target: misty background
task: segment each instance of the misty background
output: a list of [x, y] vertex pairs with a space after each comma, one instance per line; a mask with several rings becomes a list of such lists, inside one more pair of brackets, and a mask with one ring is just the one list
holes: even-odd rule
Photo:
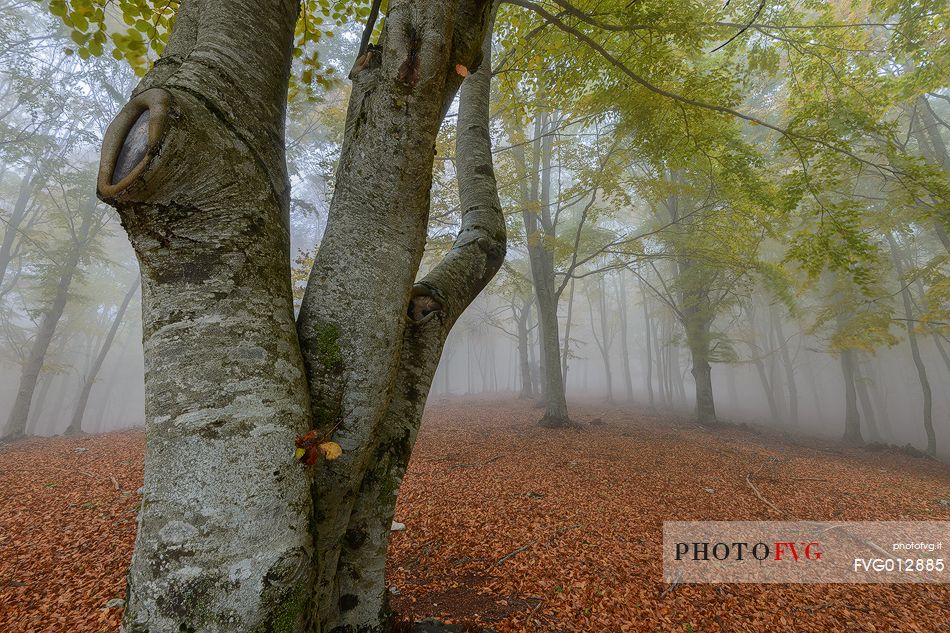
[[[946, 282], [946, 251], [928, 223], [907, 218], [901, 231], [881, 233], [883, 258], [872, 282], [862, 285], [827, 271], [811, 279], [787, 260], [788, 239], [800, 227], [788, 218], [755, 217], [747, 226], [728, 213], [714, 173], [664, 173], [613, 147], [619, 120], [608, 113], [596, 121], [557, 110], [540, 125], [514, 131], [499, 118], [494, 140], [500, 193], [509, 219], [510, 244], [504, 269], [453, 328], [429, 397], [481, 394], [540, 399], [544, 372], [526, 234], [518, 197], [517, 147], [540, 142], [544, 159], [537, 176], [546, 190], [561, 354], [568, 400], [603, 401], [637, 409], [691, 415], [696, 405], [691, 355], [682, 320], [683, 243], [710, 242], [705, 258], [688, 258], [700, 270], [710, 272], [712, 381], [717, 417], [835, 440], [844, 434], [850, 381], [864, 440], [926, 448], [921, 364], [932, 392], [932, 417], [939, 456], [950, 457], [950, 339], [933, 298], [933, 285]], [[0, 426], [14, 413], [18, 392], [32, 383], [26, 434], [47, 436], [79, 431], [97, 433], [143, 425], [144, 368], [137, 264], [115, 212], [94, 198], [98, 150], [104, 131], [138, 81], [131, 68], [108, 57], [81, 59], [59, 21], [31, 2], [0, 2]], [[299, 94], [292, 100], [288, 120], [288, 150], [293, 196], [291, 216], [293, 282], [301, 290], [323, 229], [342, 130], [347, 87], [341, 81], [316, 94]], [[454, 120], [450, 112], [439, 144], [428, 252], [434, 262], [451, 243], [460, 218], [453, 171]], [[344, 75], [358, 32], [345, 31], [321, 44], [322, 58]], [[896, 124], [908, 126], [908, 153], [944, 162], [914, 129], [923, 116], [906, 111], [894, 114]], [[870, 219], [904, 213], [885, 197], [866, 195], [861, 209]], [[940, 121], [950, 120], [950, 103], [945, 92], [919, 105]], [[656, 182], [674, 183], [692, 178], [690, 188], [657, 190]], [[882, 191], [877, 185], [854, 179], [855, 190]], [[949, 135], [946, 124], [936, 126], [937, 138]], [[746, 139], [754, 143], [762, 131], [748, 130]]]

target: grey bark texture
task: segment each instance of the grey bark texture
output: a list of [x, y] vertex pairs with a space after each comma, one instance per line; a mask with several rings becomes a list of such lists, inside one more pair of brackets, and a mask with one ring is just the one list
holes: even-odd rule
[[[461, 314], [499, 269], [505, 256], [505, 226], [493, 170], [489, 125], [491, 32], [494, 8], [479, 28], [484, 37], [480, 51], [481, 63], [462, 85], [457, 130], [457, 175], [462, 213], [462, 226], [451, 251], [423, 278], [410, 287], [397, 318], [403, 329], [396, 362], [395, 377], [390, 386], [391, 401], [382, 403], [385, 410], [368, 437], [356, 438], [370, 448], [357, 444], [349, 450], [368, 450], [364, 464], [344, 475], [359, 480], [359, 490], [347, 513], [345, 503], [325, 506], [328, 517], [322, 526], [320, 554], [324, 555], [318, 598], [322, 614], [329, 614], [324, 631], [377, 631], [386, 608], [385, 565], [386, 548], [398, 490], [414, 443], [426, 399], [447, 335]], [[432, 153], [428, 154], [427, 173], [431, 173]], [[428, 191], [420, 204], [428, 204]], [[424, 222], [416, 231], [425, 232]], [[338, 487], [341, 476], [331, 484]]]
[[[448, 257], [454, 265], [435, 270], [418, 284], [414, 283], [425, 244], [435, 140], [443, 118], [463, 79], [455, 67], [481, 68], [483, 38], [487, 32], [492, 3], [484, 0], [390, 3], [374, 62], [355, 73], [342, 150], [328, 223], [308, 284], [298, 320], [298, 331], [307, 369], [316, 428], [329, 432], [343, 448], [342, 458], [318, 467], [314, 488], [317, 565], [316, 604], [323, 620], [321, 630], [373, 630], [379, 623], [377, 583], [367, 581], [350, 591], [344, 572], [348, 567], [383, 566], [376, 553], [371, 561], [349, 562], [341, 555], [348, 541], [362, 543], [362, 538], [347, 538], [381, 524], [380, 506], [374, 499], [374, 474], [393, 424], [391, 410], [399, 407], [400, 392], [421, 409], [432, 375], [420, 386], [421, 375], [406, 373], [405, 362], [426, 346], [418, 341], [406, 344], [407, 323], [435, 313], [453, 314], [474, 298], [455, 293], [471, 271], [463, 270], [473, 249], [491, 248], [497, 236], [486, 236], [478, 217], [487, 211], [463, 207], [463, 232]], [[370, 551], [358, 546], [356, 557]]]
[[[116, 207], [136, 253], [142, 277], [146, 434], [145, 483], [123, 627], [124, 631], [298, 631], [304, 628], [312, 574], [311, 504], [308, 477], [293, 459], [294, 439], [310, 427], [308, 392], [295, 329], [289, 274], [288, 206], [289, 190], [284, 157], [284, 123], [293, 31], [299, 7], [295, 0], [253, 1], [186, 0], [182, 3], [166, 49], [106, 134], [98, 184], [100, 197]], [[148, 144], [137, 146], [135, 125], [147, 109]]]
[[[489, 63], [466, 82], [459, 119], [459, 174], [463, 213], [461, 234], [443, 262], [414, 285], [426, 234], [435, 139], [443, 117], [463, 80], [456, 66], [479, 69], [494, 6], [489, 0], [391, 1], [379, 45], [352, 74], [354, 83], [329, 222], [295, 323], [290, 285], [288, 224], [289, 190], [284, 153], [284, 119], [297, 1], [185, 0], [166, 49], [106, 134], [99, 180], [99, 196], [116, 207], [136, 252], [142, 273], [146, 390], [146, 455], [144, 495], [129, 580], [129, 598], [123, 626], [125, 631], [377, 631], [383, 629], [385, 548], [396, 495], [446, 334], [465, 308], [496, 272], [505, 255], [505, 228], [492, 173], [488, 113]], [[334, 438], [345, 450], [340, 460], [320, 462], [312, 474], [293, 461], [294, 440], [312, 428]]]

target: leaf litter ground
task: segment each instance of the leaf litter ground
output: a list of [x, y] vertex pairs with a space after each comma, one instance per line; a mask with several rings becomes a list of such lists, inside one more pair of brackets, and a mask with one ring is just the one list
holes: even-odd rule
[[[701, 428], [684, 419], [592, 404], [574, 406], [573, 414], [584, 430], [542, 430], [535, 425], [541, 411], [522, 401], [471, 398], [430, 402], [395, 515], [407, 528], [392, 535], [388, 573], [393, 607], [403, 616], [482, 625], [499, 632], [589, 633], [637, 631], [722, 632], [818, 631], [950, 631], [950, 585], [680, 585], [672, 588], [661, 582], [660, 544], [662, 520], [950, 520], [950, 466], [891, 450], [835, 449], [742, 427]], [[111, 600], [125, 597], [124, 573], [131, 554], [142, 477], [143, 433], [138, 430], [77, 438], [31, 439], [0, 448], [0, 630], [5, 633], [117, 631], [122, 609], [104, 607]]]

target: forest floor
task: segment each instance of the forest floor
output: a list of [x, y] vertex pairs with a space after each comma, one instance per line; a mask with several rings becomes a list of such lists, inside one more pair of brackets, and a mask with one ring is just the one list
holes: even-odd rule
[[[632, 631], [724, 632], [729, 631], [950, 631], [950, 585], [679, 585], [672, 589], [662, 583], [661, 532], [662, 520], [950, 520], [950, 466], [894, 450], [841, 449], [794, 441], [749, 427], [702, 428], [682, 418], [592, 404], [574, 406], [573, 413], [584, 429], [550, 431], [535, 426], [541, 412], [525, 401], [471, 398], [430, 401], [395, 516], [407, 529], [392, 534], [389, 574], [393, 606], [402, 616], [477, 623], [500, 632], [597, 633]], [[140, 430], [77, 438], [31, 439], [0, 447], [0, 629], [3, 633], [117, 631], [122, 608], [105, 608], [110, 600], [124, 598], [124, 572], [131, 554], [141, 482], [144, 436]], [[747, 485], [750, 478], [772, 509]]]

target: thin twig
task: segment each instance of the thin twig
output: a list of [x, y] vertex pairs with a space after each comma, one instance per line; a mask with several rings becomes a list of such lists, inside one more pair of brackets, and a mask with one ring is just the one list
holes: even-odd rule
[[751, 478], [751, 473], [746, 475], [746, 481], [749, 486], [752, 490], [757, 498], [779, 514], [784, 514], [783, 512], [761, 494], [757, 487], [752, 483]]
[[522, 552], [525, 551], [537, 543], [537, 539], [527, 544], [512, 551], [501, 558], [495, 563], [495, 567], [499, 566], [503, 563], [509, 559]]

